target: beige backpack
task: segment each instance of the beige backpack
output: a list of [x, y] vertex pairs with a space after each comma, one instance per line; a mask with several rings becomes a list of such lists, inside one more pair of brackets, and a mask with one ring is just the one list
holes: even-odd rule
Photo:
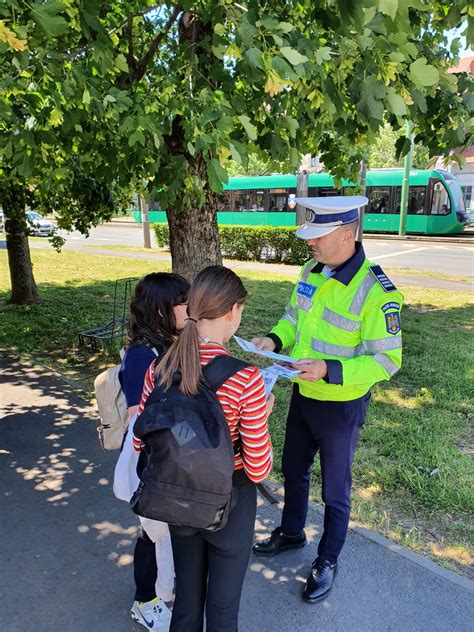
[[[103, 449], [107, 451], [121, 449], [124, 434], [129, 426], [129, 415], [126, 401], [119, 378], [119, 374], [121, 365], [119, 364], [104, 371], [98, 375], [94, 382], [94, 387], [97, 407], [100, 420], [98, 429], [99, 439]], [[122, 349], [120, 355], [123, 360], [124, 349]], [[153, 351], [157, 357], [158, 353], [153, 347]]]

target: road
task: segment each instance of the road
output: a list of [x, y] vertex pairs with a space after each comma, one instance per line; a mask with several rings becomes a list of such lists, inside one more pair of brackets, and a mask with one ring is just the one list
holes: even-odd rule
[[[415, 269], [447, 274], [474, 277], [474, 246], [469, 243], [446, 243], [422, 241], [416, 242], [405, 242], [382, 237], [375, 239], [367, 239], [364, 243], [364, 247], [369, 258], [375, 261], [385, 268]], [[113, 246], [141, 247], [143, 243], [142, 229], [134, 225], [129, 226], [121, 224], [115, 225], [104, 225], [93, 229], [87, 239], [77, 232], [70, 233], [67, 242], [67, 247], [78, 248], [84, 247]], [[152, 230], [152, 239], [154, 244], [154, 235]]]

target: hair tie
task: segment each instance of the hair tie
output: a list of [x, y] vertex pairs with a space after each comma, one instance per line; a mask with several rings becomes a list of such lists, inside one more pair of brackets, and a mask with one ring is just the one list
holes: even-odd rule
[[195, 318], [191, 317], [187, 317], [186, 316], [185, 321], [194, 321], [192, 322], [197, 323], [197, 320]]

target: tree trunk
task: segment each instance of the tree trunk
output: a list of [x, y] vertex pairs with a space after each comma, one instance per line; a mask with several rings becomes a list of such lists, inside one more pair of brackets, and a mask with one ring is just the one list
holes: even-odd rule
[[220, 265], [222, 261], [218, 236], [216, 207], [218, 197], [210, 192], [206, 197], [206, 204], [201, 208], [192, 208], [181, 211], [174, 209], [167, 209], [167, 216], [170, 233], [170, 246], [173, 272], [179, 273], [191, 281], [201, 269], [209, 265]]
[[0, 192], [0, 201], [3, 207], [5, 218], [5, 229], [11, 284], [12, 291], [9, 303], [21, 305], [31, 304], [38, 301], [37, 287], [34, 279], [27, 233], [26, 214], [26, 199], [24, 190], [19, 184], [12, 183], [7, 187], [3, 188]]

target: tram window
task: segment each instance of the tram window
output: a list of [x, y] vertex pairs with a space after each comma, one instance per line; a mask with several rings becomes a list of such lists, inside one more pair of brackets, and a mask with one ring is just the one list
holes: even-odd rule
[[391, 191], [389, 187], [372, 187], [370, 193], [370, 198], [368, 208], [368, 213], [380, 213], [385, 214], [390, 213], [390, 203]]
[[248, 198], [248, 207], [247, 205], [248, 210], [255, 212], [264, 212], [264, 190], [256, 191], [250, 191]]
[[231, 193], [229, 192], [223, 192], [219, 197], [217, 209], [218, 212], [227, 212], [231, 211]]
[[464, 199], [466, 209], [468, 210], [471, 209], [472, 204], [473, 194], [474, 187], [468, 186], [463, 186], [461, 187]]
[[341, 194], [341, 190], [331, 187], [319, 187], [318, 189], [318, 193], [319, 197], [323, 197], [336, 196]]
[[233, 207], [234, 212], [239, 212], [248, 210], [249, 206], [248, 205], [248, 199], [249, 197], [246, 191], [235, 191], [234, 196], [234, 209]]
[[439, 180], [434, 182], [433, 188], [433, 192], [430, 211], [430, 215], [448, 215], [450, 212], [450, 200], [446, 189], [443, 183]]
[[286, 189], [270, 189], [268, 193], [268, 211], [273, 212], [282, 212], [287, 210], [287, 197], [288, 195]]
[[[425, 214], [425, 210], [426, 188], [422, 186], [411, 186], [409, 189], [407, 213], [411, 215], [421, 215]], [[396, 187], [396, 213], [400, 214], [401, 191], [401, 187]]]

